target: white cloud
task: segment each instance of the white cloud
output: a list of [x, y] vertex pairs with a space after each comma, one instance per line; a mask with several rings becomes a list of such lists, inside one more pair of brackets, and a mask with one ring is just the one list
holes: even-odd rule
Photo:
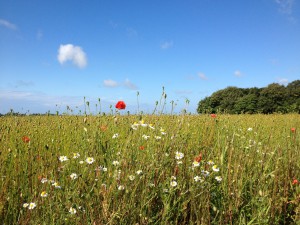
[[111, 88], [119, 86], [118, 82], [114, 81], [115, 80], [107, 79], [109, 80], [104, 80], [103, 83], [105, 87], [111, 87]]
[[237, 70], [234, 72], [234, 75], [237, 77], [241, 77], [243, 74], [242, 75], [241, 71]]
[[65, 45], [60, 45], [60, 47], [58, 51], [58, 55], [57, 58], [60, 63], [63, 64], [68, 61], [72, 61], [72, 63], [80, 68], [82, 68], [86, 66], [87, 64], [87, 58], [85, 53], [82, 49], [81, 47], [72, 45], [73, 44], [67, 44]]
[[287, 85], [289, 83], [288, 79], [284, 78], [279, 78], [278, 81], [279, 84], [283, 85]]
[[204, 73], [199, 72], [198, 75], [199, 78], [203, 80], [207, 80], [208, 79]]
[[18, 27], [14, 24], [6, 20], [0, 19], [0, 25], [12, 30], [16, 30], [17, 28]]
[[294, 0], [276, 0], [274, 1], [278, 4], [279, 8], [279, 12], [283, 13], [284, 14], [288, 14], [288, 15], [292, 14], [293, 4], [294, 4]]
[[136, 90], [139, 88], [127, 78], [123, 83], [118, 82], [110, 79], [104, 80], [103, 83], [105, 87], [113, 88], [121, 86], [125, 87], [132, 90]]
[[128, 79], [126, 79], [124, 83], [124, 86], [132, 90], [136, 90], [139, 88]]
[[160, 47], [162, 47], [160, 48], [165, 50], [171, 48], [173, 45], [173, 41], [167, 41], [163, 43], [162, 43]]

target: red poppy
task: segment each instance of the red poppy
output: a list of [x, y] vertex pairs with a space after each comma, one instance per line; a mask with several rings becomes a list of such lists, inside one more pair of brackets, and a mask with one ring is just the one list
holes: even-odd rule
[[296, 128], [294, 127], [292, 127], [291, 130], [292, 133], [295, 133], [296, 132]]
[[30, 138], [27, 136], [23, 136], [22, 139], [23, 142], [26, 143], [30, 142]]
[[115, 106], [117, 109], [122, 110], [126, 108], [126, 105], [124, 101], [118, 101], [116, 105]]
[[211, 114], [212, 119], [213, 118], [216, 118], [218, 116], [215, 114]]
[[146, 148], [144, 146], [140, 146], [139, 148], [140, 150], [144, 150]]
[[200, 153], [199, 155], [194, 158], [194, 162], [195, 161], [199, 163], [201, 162], [202, 158], [202, 154]]
[[292, 183], [294, 185], [298, 184], [300, 182], [296, 179], [294, 179]]

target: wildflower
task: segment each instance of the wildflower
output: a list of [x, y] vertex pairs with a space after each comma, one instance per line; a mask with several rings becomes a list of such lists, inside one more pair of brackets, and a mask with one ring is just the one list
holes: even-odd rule
[[81, 160], [80, 162], [79, 160], [79, 164], [83, 164], [85, 162]]
[[202, 170], [201, 172], [205, 178], [206, 177], [209, 176], [210, 173], [207, 171]]
[[292, 185], [295, 185], [299, 183], [300, 182], [296, 179], [294, 179], [292, 183]]
[[100, 127], [101, 131], [103, 131], [103, 132], [107, 130], [107, 126], [103, 125], [101, 126]]
[[199, 176], [195, 176], [194, 179], [195, 182], [203, 182], [202, 178]]
[[214, 119], [218, 116], [216, 114], [212, 114], [210, 115], [212, 119], [213, 117]]
[[170, 183], [170, 184], [172, 187], [176, 187], [177, 186], [177, 182], [174, 180], [173, 179]]
[[120, 134], [116, 133], [111, 137], [114, 139], [119, 137], [119, 135]]
[[84, 131], [87, 132], [88, 131], [86, 127], [84, 127]]
[[161, 127], [160, 131], [162, 135], [165, 135], [166, 133], [164, 129], [162, 128]]
[[194, 162], [195, 161], [199, 163], [201, 162], [202, 158], [202, 154], [200, 153], [199, 155], [194, 158]]
[[78, 153], [73, 153], [73, 158], [75, 159], [80, 157], [80, 154]]
[[57, 182], [53, 182], [52, 185], [53, 186], [57, 189], [60, 189], [61, 187]]
[[118, 101], [116, 105], [115, 106], [117, 109], [122, 110], [126, 108], [126, 105], [124, 101]]
[[104, 168], [103, 166], [102, 171], [107, 172], [107, 168], [105, 166]]
[[120, 164], [119, 161], [115, 161], [117, 160], [113, 161], [112, 163], [114, 166], [118, 166]]
[[217, 165], [214, 165], [212, 168], [213, 171], [215, 172], [219, 172], [219, 167], [218, 169]]
[[144, 134], [142, 136], [143, 139], [147, 140], [151, 137]]
[[144, 150], [146, 148], [144, 146], [140, 146], [139, 148], [140, 150]]
[[48, 195], [49, 194], [45, 191], [44, 191], [39, 195], [42, 197], [47, 197]]
[[154, 137], [156, 140], [160, 140], [162, 138], [160, 136], [156, 136]]
[[246, 130], [250, 132], [254, 129], [250, 127]]
[[29, 143], [30, 142], [30, 138], [28, 136], [24, 136], [23, 135], [22, 140], [24, 143]]
[[199, 167], [200, 166], [200, 162], [194, 161], [193, 163], [193, 167]]
[[90, 157], [87, 157], [85, 161], [86, 161], [86, 163], [90, 164], [94, 163], [95, 159], [94, 161], [94, 158]]
[[118, 188], [118, 190], [124, 190], [125, 188], [125, 186], [123, 185], [119, 185]]
[[41, 183], [46, 183], [48, 181], [47, 178], [42, 178], [41, 181]]
[[175, 154], [175, 159], [179, 160], [183, 158], [184, 156], [184, 154], [180, 152], [177, 151]]
[[140, 122], [139, 120], [139, 124], [143, 127], [147, 127], [148, 125], [149, 124], [145, 124], [144, 121], [145, 120], [141, 120]]
[[138, 123], [134, 122], [133, 126], [132, 124], [131, 127], [133, 130], [137, 130], [139, 125]]
[[59, 161], [63, 162], [69, 160], [67, 157], [68, 156], [60, 156], [59, 159]]
[[133, 175], [131, 175], [128, 177], [130, 181], [133, 181], [135, 178], [135, 176]]
[[214, 165], [214, 162], [211, 160], [210, 160], [206, 163], [209, 165]]
[[36, 207], [36, 203], [33, 202], [29, 203], [28, 208], [29, 210], [30, 208], [30, 210], [35, 208]]
[[176, 176], [171, 176], [171, 180], [176, 180]]
[[74, 180], [78, 178], [78, 175], [76, 173], [72, 173], [70, 176], [71, 179]]
[[29, 205], [29, 203], [24, 203], [23, 206], [25, 208], [27, 208]]
[[150, 127], [153, 131], [155, 128], [152, 124], [149, 124], [149, 129]]
[[142, 170], [138, 170], [137, 172], [136, 170], [136, 174], [141, 175], [143, 173]]
[[223, 181], [222, 180], [222, 177], [220, 176], [216, 176], [215, 179], [219, 182]]
[[292, 127], [291, 130], [292, 133], [295, 133], [296, 132], [296, 128], [294, 127]]
[[72, 207], [70, 207], [69, 212], [69, 213], [73, 215], [77, 213], [76, 209]]

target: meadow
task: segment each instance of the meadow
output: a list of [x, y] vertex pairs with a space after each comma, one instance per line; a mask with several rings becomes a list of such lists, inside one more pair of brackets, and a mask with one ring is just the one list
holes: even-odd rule
[[0, 117], [0, 162], [1, 166], [0, 195], [0, 224], [89, 224], [95, 225], [110, 224], [274, 224], [299, 224], [300, 218], [300, 114], [278, 115], [183, 115], [121, 115], [117, 113], [112, 115], [103, 115], [9, 116]]

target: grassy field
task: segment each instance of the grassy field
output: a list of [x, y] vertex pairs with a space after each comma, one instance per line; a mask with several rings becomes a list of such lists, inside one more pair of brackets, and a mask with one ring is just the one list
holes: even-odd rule
[[95, 225], [108, 224], [296, 224], [300, 219], [300, 115], [288, 115], [209, 115], [152, 115], [63, 116], [10, 116], [0, 117], [0, 162], [1, 166], [0, 195], [0, 224], [91, 224]]

